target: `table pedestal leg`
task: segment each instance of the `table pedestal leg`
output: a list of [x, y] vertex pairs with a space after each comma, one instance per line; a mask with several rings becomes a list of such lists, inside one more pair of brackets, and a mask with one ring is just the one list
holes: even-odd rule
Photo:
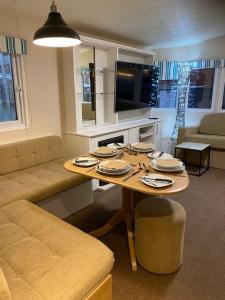
[[107, 233], [108, 232], [119, 223], [121, 222], [126, 223], [127, 232], [128, 244], [131, 262], [132, 268], [133, 271], [137, 271], [137, 267], [135, 251], [134, 245], [133, 230], [132, 225], [134, 218], [133, 196], [133, 192], [129, 189], [123, 188], [122, 207], [119, 211], [117, 211], [111, 219], [106, 224], [99, 228], [89, 233], [91, 235], [95, 237], [98, 237], [103, 235]]

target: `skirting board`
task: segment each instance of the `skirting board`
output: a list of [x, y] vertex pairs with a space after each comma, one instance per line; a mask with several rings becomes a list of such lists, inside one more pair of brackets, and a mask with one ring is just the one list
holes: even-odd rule
[[40, 207], [58, 217], [62, 219], [63, 219], [93, 203], [93, 197], [91, 180], [86, 182], [79, 185], [64, 191], [54, 196], [41, 201], [36, 204]]

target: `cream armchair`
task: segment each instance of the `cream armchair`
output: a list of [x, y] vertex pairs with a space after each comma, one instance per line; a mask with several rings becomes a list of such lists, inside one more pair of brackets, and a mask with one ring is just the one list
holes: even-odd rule
[[178, 133], [177, 144], [187, 141], [188, 142], [205, 143], [211, 145], [211, 153], [210, 166], [212, 167], [225, 169], [225, 113], [213, 113], [203, 117], [198, 127], [184, 127], [179, 129]]
[[178, 134], [177, 143], [178, 144], [182, 143], [186, 141], [186, 136], [192, 135], [194, 134], [198, 134], [198, 131], [199, 127], [181, 127], [183, 128], [179, 128]]

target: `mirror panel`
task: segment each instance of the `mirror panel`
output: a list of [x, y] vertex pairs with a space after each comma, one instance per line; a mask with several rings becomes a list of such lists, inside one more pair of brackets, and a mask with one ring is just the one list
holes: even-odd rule
[[82, 97], [82, 122], [83, 126], [90, 126], [95, 125], [96, 115], [96, 103], [95, 98], [96, 100], [95, 89], [95, 51], [94, 47], [86, 45], [81, 45], [80, 48], [80, 60], [81, 76], [82, 92], [83, 90]]

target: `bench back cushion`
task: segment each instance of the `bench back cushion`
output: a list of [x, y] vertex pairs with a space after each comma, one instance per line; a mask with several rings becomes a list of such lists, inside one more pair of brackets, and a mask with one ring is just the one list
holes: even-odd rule
[[225, 113], [212, 113], [214, 114], [205, 115], [201, 121], [199, 129], [199, 133], [204, 134], [220, 135], [224, 135], [225, 137]]
[[51, 161], [63, 157], [63, 148], [61, 138], [58, 136], [47, 136], [45, 137], [37, 138], [5, 145], [0, 145], [0, 175], [5, 174], [23, 169]]

